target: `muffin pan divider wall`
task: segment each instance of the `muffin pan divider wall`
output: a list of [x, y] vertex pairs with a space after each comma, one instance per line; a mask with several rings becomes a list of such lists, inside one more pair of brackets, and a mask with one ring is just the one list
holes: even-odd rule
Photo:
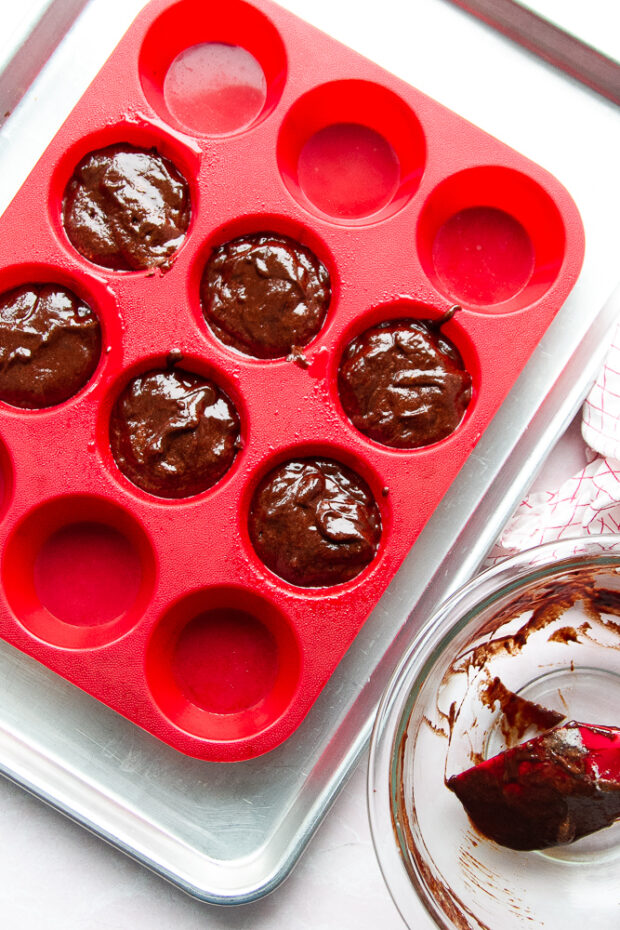
[[[0, 636], [184, 753], [209, 760], [245, 759], [271, 749], [293, 732], [330, 676], [500, 405], [577, 278], [583, 254], [581, 222], [568, 193], [546, 172], [389, 74], [266, 0], [234, 5], [238, 17], [256, 17], [267, 52], [251, 47], [267, 78], [266, 105], [252, 126], [219, 138], [183, 129], [161, 114], [165, 49], [155, 55], [167, 16], [179, 34], [194, 0], [155, 0], [139, 16], [50, 145], [0, 221], [0, 292], [38, 280], [68, 285], [97, 311], [103, 330], [101, 360], [88, 386], [61, 406], [35, 411], [0, 405], [0, 435], [6, 450]], [[407, 451], [386, 448], [362, 436], [346, 418], [338, 396], [336, 372], [349, 341], [375, 323], [412, 317], [439, 321], [456, 302], [463, 306], [441, 330], [456, 346], [472, 378], [473, 396], [460, 426], [439, 444]], [[300, 588], [278, 578], [259, 560], [249, 539], [247, 521], [253, 491], [266, 472], [289, 458], [330, 457], [358, 473], [367, 483], [381, 511], [383, 534], [375, 559], [356, 578], [331, 588]], [[197, 497], [164, 501], [134, 486], [118, 469], [109, 447], [109, 418], [115, 399], [133, 376], [168, 365], [173, 352], [181, 368], [213, 379], [234, 403], [241, 421], [241, 447], [228, 474]], [[203, 320], [198, 285], [212, 247], [243, 234], [267, 230], [289, 236], [310, 247], [331, 272], [332, 298], [322, 330], [297, 358], [264, 361], [243, 355], [220, 343]], [[91, 151], [117, 143], [158, 149], [189, 181], [192, 212], [188, 234], [169, 268], [126, 273], [102, 268], [81, 257], [63, 232], [62, 195], [77, 163]], [[172, 667], [174, 651], [193, 618], [213, 608], [245, 612], [275, 641], [278, 669], [257, 701], [222, 713], [203, 708], [181, 689]], [[298, 175], [300, 152], [327, 125], [360, 124], [387, 140], [399, 160], [400, 176], [392, 196], [367, 215], [328, 215], [310, 199]], [[92, 544], [125, 579], [125, 599], [117, 576], [90, 622], [76, 618], [77, 605], [54, 583], [54, 569], [78, 547]], [[482, 209], [485, 227], [506, 238], [508, 258], [495, 256], [506, 277], [486, 276], [472, 302], [466, 263], [448, 283], [463, 230], [452, 236], [451, 218]], [[170, 28], [170, 42], [182, 48], [200, 42], [235, 42], [221, 10], [211, 27], [201, 4], [200, 28], [184, 39]], [[514, 233], [505, 216], [527, 231], [534, 259], [529, 271], [509, 255]], [[271, 649], [255, 631], [249, 635], [259, 664]], [[238, 44], [254, 42], [240, 30]]]

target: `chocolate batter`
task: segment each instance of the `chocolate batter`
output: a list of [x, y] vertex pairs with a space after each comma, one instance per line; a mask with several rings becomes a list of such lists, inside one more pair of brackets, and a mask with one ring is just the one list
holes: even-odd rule
[[253, 497], [249, 520], [250, 537], [259, 556], [274, 573], [292, 583], [304, 587], [318, 587], [340, 584], [358, 575], [372, 560], [377, 550], [381, 534], [381, 522], [379, 510], [366, 483], [350, 469], [334, 461], [319, 458], [290, 461], [274, 469], [260, 483]]
[[454, 346], [439, 333], [437, 325], [419, 320], [399, 320], [380, 324], [367, 330], [349, 344], [343, 356], [338, 377], [339, 393], [345, 412], [357, 429], [378, 443], [400, 449], [411, 449], [437, 442], [452, 433], [461, 421], [471, 397], [471, 378]]
[[182, 370], [154, 370], [133, 379], [119, 397], [113, 409], [110, 424], [110, 442], [113, 455], [120, 470], [134, 484], [151, 494], [167, 498], [182, 498], [196, 495], [216, 483], [231, 466], [239, 447], [239, 419], [231, 402], [213, 383], [195, 374]]
[[501, 712], [500, 721], [501, 729], [507, 748], [517, 744], [530, 729], [534, 728], [539, 731], [544, 731], [566, 720], [566, 715], [526, 699], [509, 690], [496, 675], [487, 685], [481, 689], [481, 702], [491, 709], [498, 705]]
[[101, 331], [98, 318], [89, 306], [68, 289], [59, 285], [36, 283], [17, 288], [0, 296], [0, 399], [14, 406], [22, 408], [43, 408], [62, 403], [82, 389], [94, 373], [100, 356], [101, 344]]
[[456, 793], [473, 823], [483, 834], [501, 845], [518, 850], [542, 849], [571, 842], [610, 825], [620, 817], [620, 742], [617, 730], [568, 722], [447, 780], [448, 787]]
[[287, 356], [292, 350], [306, 345], [317, 335], [324, 321], [331, 295], [329, 275], [326, 268], [308, 248], [285, 236], [266, 232], [240, 237], [224, 244], [214, 250], [205, 268], [201, 284], [201, 294], [204, 316], [216, 336], [224, 343], [246, 354], [265, 359]]
[[147, 151], [127, 144], [119, 144], [92, 152], [79, 163], [66, 189], [63, 204], [63, 220], [66, 233], [77, 251], [90, 261], [107, 268], [126, 271], [142, 270], [168, 263], [183, 241], [190, 221], [189, 189], [186, 181], [171, 162], [152, 149]]

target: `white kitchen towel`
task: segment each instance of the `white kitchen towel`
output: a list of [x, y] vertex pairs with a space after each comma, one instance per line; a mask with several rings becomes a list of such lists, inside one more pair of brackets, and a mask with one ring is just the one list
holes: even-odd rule
[[602, 369], [583, 406], [581, 430], [586, 446], [587, 465], [556, 489], [531, 493], [522, 503], [505, 528], [487, 561], [487, 566], [530, 547], [565, 538], [597, 534], [620, 533], [620, 320], [617, 325]]

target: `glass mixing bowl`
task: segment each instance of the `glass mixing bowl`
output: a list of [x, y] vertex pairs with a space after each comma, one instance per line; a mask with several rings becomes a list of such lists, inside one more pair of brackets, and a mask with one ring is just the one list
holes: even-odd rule
[[514, 694], [583, 723], [620, 727], [620, 541], [609, 535], [561, 541], [526, 551], [484, 572], [451, 597], [421, 629], [383, 695], [372, 737], [369, 767], [369, 810], [374, 844], [387, 885], [408, 927], [420, 928], [421, 902], [436, 925], [445, 930], [512, 930], [541, 927], [547, 930], [609, 930], [620, 925], [620, 822], [570, 844], [530, 853], [499, 846], [476, 831], [457, 797], [445, 785], [447, 778], [541, 731], [528, 724], [527, 714], [516, 723], [507, 713], [502, 695]]

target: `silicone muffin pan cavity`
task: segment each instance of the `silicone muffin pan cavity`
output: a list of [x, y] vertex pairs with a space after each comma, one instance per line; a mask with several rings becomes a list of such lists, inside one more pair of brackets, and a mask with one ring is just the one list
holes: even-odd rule
[[42, 156], [0, 221], [0, 468], [2, 474], [0, 636], [184, 754], [228, 762], [254, 757], [275, 747], [296, 730], [512, 386], [579, 275], [584, 235], [577, 210], [563, 187], [550, 174], [407, 85], [269, 1], [154, 0], [137, 18]]

